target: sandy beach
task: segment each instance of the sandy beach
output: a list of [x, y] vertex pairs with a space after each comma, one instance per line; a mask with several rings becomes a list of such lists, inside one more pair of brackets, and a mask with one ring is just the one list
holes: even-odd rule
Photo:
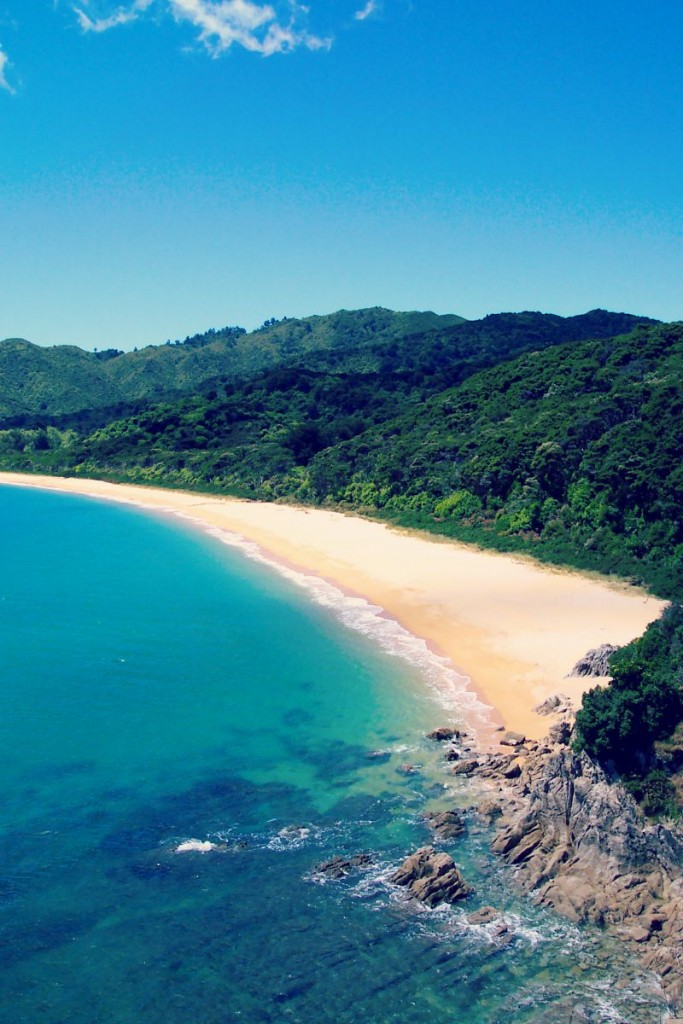
[[637, 636], [661, 613], [664, 603], [636, 589], [562, 570], [545, 568], [519, 557], [480, 551], [469, 546], [398, 531], [381, 524], [341, 513], [82, 479], [43, 477], [0, 472], [0, 483], [35, 487], [113, 500], [191, 517], [210, 527], [230, 531], [250, 540], [276, 560], [332, 582], [349, 593], [365, 597], [439, 653], [446, 656], [458, 672], [468, 677], [479, 698], [490, 707], [491, 737], [498, 724], [538, 739], [547, 731], [548, 719], [535, 713], [532, 708], [554, 693], [563, 692], [578, 705], [582, 692], [596, 681], [565, 677], [573, 665], [586, 651], [603, 643], [624, 644]]

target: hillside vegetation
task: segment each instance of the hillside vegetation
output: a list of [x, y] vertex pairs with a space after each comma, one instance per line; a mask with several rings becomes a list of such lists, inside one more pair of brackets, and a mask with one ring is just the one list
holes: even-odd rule
[[577, 746], [620, 774], [647, 814], [676, 814], [683, 803], [683, 630], [683, 607], [672, 604], [661, 617], [650, 625], [644, 635], [614, 654], [609, 665], [613, 680], [608, 687], [596, 687], [584, 695], [582, 707], [577, 714]]
[[[462, 322], [459, 316], [416, 312], [400, 313], [379, 308], [298, 319], [269, 320], [261, 328], [249, 334], [241, 327], [229, 327], [205, 332], [179, 341], [125, 353], [115, 349], [88, 353], [74, 346], [41, 347], [19, 338], [0, 341], [0, 426], [25, 426], [68, 419], [74, 425], [104, 422], [154, 401], [192, 392], [217, 376], [229, 380], [245, 378], [287, 359], [353, 347], [358, 353], [371, 344]], [[92, 417], [93, 410], [107, 410], [104, 417]]]

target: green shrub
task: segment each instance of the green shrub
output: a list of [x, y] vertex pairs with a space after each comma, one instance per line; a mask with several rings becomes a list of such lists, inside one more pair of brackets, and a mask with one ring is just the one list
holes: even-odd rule
[[475, 517], [482, 511], [483, 505], [479, 498], [468, 490], [460, 489], [447, 497], [437, 502], [434, 507], [434, 514], [440, 518], [452, 517], [462, 519]]

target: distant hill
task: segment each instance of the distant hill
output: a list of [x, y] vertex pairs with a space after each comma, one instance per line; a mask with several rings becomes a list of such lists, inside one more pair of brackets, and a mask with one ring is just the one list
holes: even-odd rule
[[147, 347], [135, 352], [120, 353], [115, 350], [99, 353], [86, 352], [74, 346], [41, 347], [19, 338], [0, 342], [0, 425], [21, 425], [29, 418], [42, 417], [45, 421], [86, 411], [107, 409], [120, 416], [127, 408], [194, 391], [217, 377], [227, 380], [246, 378], [273, 364], [314, 353], [352, 347], [357, 351], [374, 343], [390, 342], [408, 335], [464, 322], [461, 317], [423, 312], [397, 313], [379, 308], [349, 312], [345, 311], [298, 320], [269, 321], [261, 328], [248, 334], [242, 328], [225, 328], [196, 335], [181, 342]]

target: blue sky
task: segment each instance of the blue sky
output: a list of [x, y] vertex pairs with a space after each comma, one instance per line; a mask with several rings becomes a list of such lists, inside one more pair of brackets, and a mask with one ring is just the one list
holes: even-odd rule
[[670, 319], [683, 319], [683, 7], [678, 0], [595, 0], [564, 5], [541, 0], [329, 0], [161, 0], [0, 0], [0, 337], [22, 336], [38, 343], [130, 348], [232, 323], [252, 328], [271, 316], [300, 316], [375, 305], [458, 313], [470, 318], [504, 310], [536, 309], [568, 315], [600, 306]]

